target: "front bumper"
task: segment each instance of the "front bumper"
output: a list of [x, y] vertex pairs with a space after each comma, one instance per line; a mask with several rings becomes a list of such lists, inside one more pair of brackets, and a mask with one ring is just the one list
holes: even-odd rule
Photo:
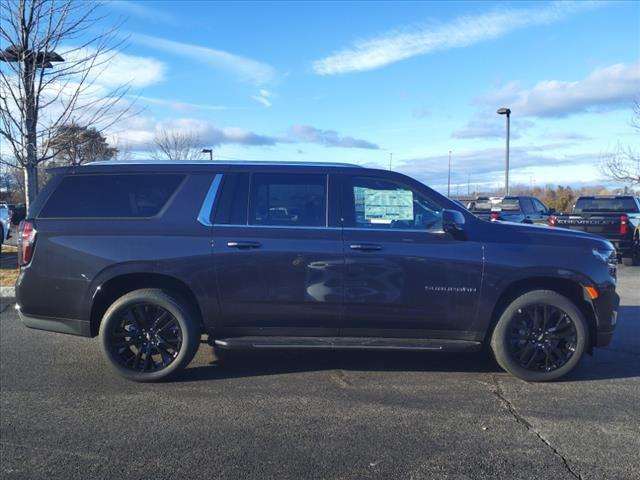
[[39, 317], [27, 315], [18, 310], [20, 319], [25, 326], [29, 328], [49, 331], [80, 336], [91, 337], [90, 322], [76, 319], [70, 319], [46, 317]]
[[592, 301], [596, 322], [596, 333], [593, 345], [595, 347], [604, 347], [608, 345], [611, 340], [617, 325], [617, 315], [620, 299], [618, 295], [615, 291], [615, 287], [612, 286], [607, 288], [598, 289], [599, 293], [598, 298]]

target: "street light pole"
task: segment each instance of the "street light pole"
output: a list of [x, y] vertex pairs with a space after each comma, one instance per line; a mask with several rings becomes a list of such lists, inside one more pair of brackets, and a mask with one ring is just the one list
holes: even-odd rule
[[35, 85], [36, 81], [37, 69], [44, 69], [53, 68], [52, 62], [64, 62], [63, 58], [57, 53], [52, 51], [34, 51], [19, 45], [9, 45], [6, 49], [0, 52], [0, 61], [10, 63], [21, 63], [22, 85], [24, 89], [21, 108], [24, 121], [24, 128], [22, 132], [25, 157], [22, 162], [25, 175], [25, 201], [28, 206], [38, 193], [38, 179], [37, 138], [38, 110]]
[[510, 119], [511, 109], [502, 107], [504, 108], [497, 109], [497, 113], [501, 115], [506, 115], [506, 141], [505, 164], [505, 195], [509, 195], [509, 166], [510, 132]]
[[447, 197], [450, 197], [451, 169], [451, 150], [449, 151], [448, 162], [448, 176]]
[[202, 149], [202, 153], [208, 153], [212, 162], [213, 159], [213, 150], [211, 149]]

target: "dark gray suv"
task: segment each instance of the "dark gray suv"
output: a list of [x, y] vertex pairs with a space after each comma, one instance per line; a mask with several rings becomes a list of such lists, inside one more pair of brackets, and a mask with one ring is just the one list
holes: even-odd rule
[[98, 335], [107, 361], [121, 374], [138, 382], [165, 379], [189, 364], [203, 337], [218, 349], [365, 349], [445, 351], [475, 351], [489, 345], [500, 365], [516, 376], [533, 381], [557, 379], [574, 368], [584, 353], [609, 342], [616, 324], [616, 253], [609, 241], [584, 233], [546, 227], [482, 221], [454, 202], [412, 179], [394, 172], [332, 164], [180, 162], [106, 162], [57, 170], [37, 199], [19, 230], [19, 259], [22, 270], [15, 287], [21, 319], [28, 327], [91, 337]]

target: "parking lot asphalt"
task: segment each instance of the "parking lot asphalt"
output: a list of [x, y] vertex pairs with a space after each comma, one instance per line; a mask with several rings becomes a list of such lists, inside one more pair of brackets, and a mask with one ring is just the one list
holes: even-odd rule
[[469, 478], [640, 479], [640, 268], [621, 268], [619, 289], [622, 299], [618, 329], [611, 345], [586, 357], [576, 371], [562, 381], [545, 384], [527, 384], [504, 373], [484, 354], [333, 352], [234, 354], [217, 361], [210, 347], [203, 345], [189, 369], [175, 382], [159, 384], [134, 384], [118, 377], [103, 362], [96, 339], [86, 339], [26, 329], [18, 320], [10, 301], [2, 299], [0, 327], [0, 477], [8, 479], [173, 478], [342, 478], [462, 479]]

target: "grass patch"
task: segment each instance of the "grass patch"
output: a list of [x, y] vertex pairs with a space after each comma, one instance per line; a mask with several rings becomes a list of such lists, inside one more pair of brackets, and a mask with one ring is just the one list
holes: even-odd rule
[[2, 245], [2, 252], [0, 256], [0, 287], [12, 287], [14, 286], [20, 271], [17, 267], [17, 246]]
[[17, 267], [12, 269], [0, 269], [0, 287], [11, 287], [15, 286], [16, 281], [18, 277], [20, 271]]

